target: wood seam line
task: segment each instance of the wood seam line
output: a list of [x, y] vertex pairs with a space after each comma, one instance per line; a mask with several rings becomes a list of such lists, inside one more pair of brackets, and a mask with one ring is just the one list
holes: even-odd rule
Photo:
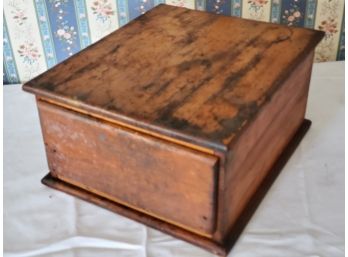
[[209, 238], [213, 238], [211, 234], [204, 233], [186, 226], [174, 221], [170, 220], [138, 207], [134, 206], [119, 199], [110, 196], [98, 190], [93, 189], [89, 188], [78, 182], [73, 181], [64, 177], [60, 175], [54, 174], [51, 173], [53, 177], [55, 177], [67, 183], [83, 189], [103, 197], [107, 199], [130, 208], [139, 212], [144, 213], [155, 218], [176, 226], [203, 237]]

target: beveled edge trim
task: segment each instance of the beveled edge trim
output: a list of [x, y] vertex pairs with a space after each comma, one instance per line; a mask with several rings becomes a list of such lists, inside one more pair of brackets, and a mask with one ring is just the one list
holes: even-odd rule
[[212, 234], [207, 234], [179, 223], [163, 217], [152, 212], [146, 210], [142, 208], [137, 207], [124, 201], [95, 189], [91, 188], [80, 183], [56, 174], [52, 175], [58, 179], [74, 186], [93, 193], [109, 200], [124, 206], [126, 206], [126, 207], [153, 217], [157, 219], [161, 220], [167, 223], [172, 224], [176, 226], [191, 232], [200, 236], [208, 238], [212, 238]]
[[60, 176], [58, 178], [49, 173], [40, 181], [45, 185], [57, 190], [61, 191], [109, 210], [126, 217], [173, 236], [203, 248], [211, 252], [220, 256], [226, 256], [227, 254], [225, 247], [212, 239], [198, 234], [161, 219], [120, 203], [98, 194], [89, 189], [87, 190], [64, 180]]

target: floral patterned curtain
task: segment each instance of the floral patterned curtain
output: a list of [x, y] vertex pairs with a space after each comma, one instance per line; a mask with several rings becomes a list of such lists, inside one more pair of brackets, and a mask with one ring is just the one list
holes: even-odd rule
[[24, 82], [43, 72], [95, 42], [158, 4], [163, 3], [225, 15], [229, 15], [268, 22], [285, 24], [289, 26], [297, 26], [317, 29], [325, 31], [325, 39], [316, 47], [315, 61], [320, 62], [325, 61], [344, 60], [344, 0], [45, 0], [4, 0], [3, 51], [4, 63], [3, 80], [5, 84]]

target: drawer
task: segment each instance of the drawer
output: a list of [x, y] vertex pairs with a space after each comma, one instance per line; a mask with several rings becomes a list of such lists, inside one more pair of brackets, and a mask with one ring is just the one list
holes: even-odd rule
[[217, 204], [218, 158], [212, 155], [188, 148], [171, 142], [138, 132], [70, 110], [39, 100], [38, 105], [42, 129], [50, 171], [53, 175], [69, 183], [88, 190], [114, 201], [206, 237], [211, 237], [215, 229]]

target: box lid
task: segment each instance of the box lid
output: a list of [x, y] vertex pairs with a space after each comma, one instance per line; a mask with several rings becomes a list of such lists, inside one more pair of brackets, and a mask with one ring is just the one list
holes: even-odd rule
[[263, 104], [272, 97], [273, 93], [296, 65], [307, 56], [323, 36], [323, 32], [302, 28], [297, 28], [218, 15], [166, 5], [160, 5], [101, 40], [23, 85], [23, 89], [54, 103], [63, 106], [158, 136], [176, 140], [181, 143], [224, 152], [230, 143], [255, 115]]

